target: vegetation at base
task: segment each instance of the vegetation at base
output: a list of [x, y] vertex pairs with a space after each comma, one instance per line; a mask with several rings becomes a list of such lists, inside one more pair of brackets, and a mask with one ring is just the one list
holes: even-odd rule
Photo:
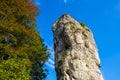
[[39, 11], [37, 7], [35, 5], [33, 0], [0, 0], [0, 80], [37, 80], [41, 80], [45, 79], [46, 75], [46, 71], [43, 67], [48, 58], [49, 54], [47, 52], [47, 47], [44, 46], [43, 41], [39, 35], [38, 31], [36, 31], [36, 17], [39, 13]]

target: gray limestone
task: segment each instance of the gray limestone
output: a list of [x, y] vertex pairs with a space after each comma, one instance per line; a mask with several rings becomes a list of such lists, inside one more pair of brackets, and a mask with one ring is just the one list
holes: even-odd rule
[[54, 37], [54, 42], [55, 60], [55, 68], [57, 75], [57, 80], [104, 80], [101, 73], [99, 69], [100, 65], [100, 61], [97, 48], [91, 31], [82, 23], [80, 23], [73, 19], [70, 15], [66, 14], [64, 14], [54, 23], [52, 29], [53, 29]]

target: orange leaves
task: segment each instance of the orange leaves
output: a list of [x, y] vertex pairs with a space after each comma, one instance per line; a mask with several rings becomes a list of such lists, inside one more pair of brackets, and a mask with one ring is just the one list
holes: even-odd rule
[[[7, 42], [12, 46], [13, 44], [17, 46], [22, 47], [24, 48], [26, 44], [27, 45], [29, 46], [34, 45], [41, 45], [42, 42], [36, 30], [35, 31], [36, 20], [36, 16], [39, 11], [37, 7], [34, 5], [33, 0], [31, 2], [28, 0], [5, 0], [0, 2], [0, 23], [1, 39], [6, 39], [5, 38], [6, 36], [8, 40]], [[3, 37], [4, 35], [4, 38]]]
[[[0, 4], [0, 18], [2, 17], [6, 18], [4, 19], [8, 21], [12, 20], [12, 22], [18, 22], [20, 25], [22, 23], [23, 24], [27, 26], [27, 25], [33, 23], [31, 24], [36, 24], [34, 23], [36, 20], [36, 16], [39, 12], [38, 8], [33, 4], [35, 3], [28, 1], [30, 0], [3, 0], [5, 1], [1, 1]], [[3, 19], [4, 18], [1, 19], [2, 21]]]

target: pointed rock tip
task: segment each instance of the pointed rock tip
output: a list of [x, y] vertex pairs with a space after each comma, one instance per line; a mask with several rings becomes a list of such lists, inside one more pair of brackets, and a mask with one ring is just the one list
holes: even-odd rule
[[64, 14], [58, 19], [68, 19], [73, 18], [68, 14]]
[[71, 21], [73, 18], [68, 14], [64, 14], [54, 23], [62, 23], [60, 22], [65, 23]]
[[62, 17], [72, 17], [68, 14], [63, 14]]
[[55, 29], [56, 30], [57, 27], [56, 26], [60, 24], [65, 24], [74, 20], [69, 14], [61, 14], [63, 15], [59, 18], [58, 19], [55, 23], [54, 22], [52, 27], [54, 32]]

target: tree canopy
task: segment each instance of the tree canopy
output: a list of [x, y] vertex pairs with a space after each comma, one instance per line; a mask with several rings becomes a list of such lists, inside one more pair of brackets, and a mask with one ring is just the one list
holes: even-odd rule
[[39, 33], [36, 29], [36, 17], [39, 13], [39, 10], [35, 5], [33, 0], [0, 0], [0, 80], [4, 80], [8, 79], [15, 80], [40, 80], [45, 79], [46, 75], [46, 71], [43, 67], [48, 58], [47, 47], [44, 46], [43, 41], [39, 35]]

